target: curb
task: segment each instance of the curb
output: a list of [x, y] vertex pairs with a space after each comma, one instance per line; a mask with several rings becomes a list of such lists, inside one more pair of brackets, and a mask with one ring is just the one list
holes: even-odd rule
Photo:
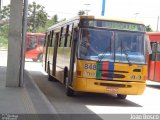
[[[35, 89], [37, 89], [39, 95], [43, 100], [46, 103], [48, 109], [49, 108], [49, 111], [52, 112], [50, 114], [58, 114], [58, 112], [56, 110], [53, 105], [50, 102], [47, 98], [39, 88], [38, 85], [34, 81], [31, 75], [29, 73], [27, 70], [25, 70], [26, 75], [29, 77], [29, 80], [31, 82], [31, 84], [33, 84], [34, 87], [35, 87]], [[28, 91], [28, 89], [27, 86], [24, 84], [24, 86], [27, 90]], [[24, 82], [25, 83], [25, 81]], [[25, 80], [25, 79], [24, 79]], [[48, 114], [49, 114], [49, 113]]]

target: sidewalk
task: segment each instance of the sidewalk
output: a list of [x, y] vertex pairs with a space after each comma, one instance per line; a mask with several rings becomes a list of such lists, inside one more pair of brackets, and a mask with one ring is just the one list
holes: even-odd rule
[[51, 104], [39, 89], [32, 79], [28, 72], [26, 71], [25, 70], [24, 77], [24, 86], [20, 88], [9, 87], [5, 87], [6, 71], [6, 66], [0, 66], [0, 114], [4, 113], [15, 114], [55, 114], [57, 113], [53, 106]]

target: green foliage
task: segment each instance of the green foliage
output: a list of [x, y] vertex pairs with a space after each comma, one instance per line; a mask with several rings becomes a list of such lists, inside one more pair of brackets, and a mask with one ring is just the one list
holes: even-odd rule
[[37, 32], [44, 33], [46, 32], [49, 27], [57, 23], [58, 21], [58, 15], [54, 15], [52, 18], [47, 20], [45, 27], [40, 27], [37, 31]]
[[47, 24], [47, 20], [48, 14], [44, 11], [44, 7], [40, 5], [35, 3], [34, 1], [32, 4], [29, 4], [28, 9], [28, 19], [27, 21], [28, 29], [27, 31], [31, 32], [35, 32], [41, 27], [45, 27], [46, 22]]
[[0, 36], [0, 48], [7, 48], [8, 44], [8, 38], [4, 37], [5, 36]]
[[8, 31], [9, 25], [7, 24], [3, 24], [5, 25], [0, 25], [0, 48], [7, 48], [8, 46]]
[[[45, 33], [49, 27], [57, 23], [58, 23], [58, 15], [54, 15], [51, 19], [48, 19], [48, 14], [44, 11], [44, 7], [41, 5], [37, 4], [34, 2], [31, 4], [29, 4], [28, 9], [27, 23], [28, 27], [27, 28], [27, 32], [38, 32]], [[0, 47], [5, 47], [5, 49], [8, 45], [8, 33], [9, 25], [8, 23], [10, 15], [10, 5], [6, 5], [8, 6], [4, 6], [1, 11], [0, 14], [1, 21], [0, 22]], [[64, 18], [63, 20], [65, 20]]]
[[148, 26], [144, 26], [146, 27], [146, 31], [148, 32], [152, 32], [153, 31], [151, 27], [149, 26], [151, 25], [146, 25]]
[[8, 23], [10, 12], [10, 5], [6, 5], [8, 6], [4, 6], [0, 12], [0, 21], [1, 19], [0, 26], [0, 48], [7, 48], [8, 46], [8, 31], [9, 27]]
[[1, 20], [8, 20], [10, 15], [10, 5], [6, 5], [8, 6], [3, 6], [2, 10], [0, 12], [0, 16]]
[[80, 10], [78, 13], [78, 15], [84, 15], [85, 13], [85, 11], [84, 10]]
[[3, 37], [8, 38], [8, 34], [9, 26], [8, 24], [3, 24], [5, 25], [1, 25], [0, 28], [0, 36], [5, 36]]

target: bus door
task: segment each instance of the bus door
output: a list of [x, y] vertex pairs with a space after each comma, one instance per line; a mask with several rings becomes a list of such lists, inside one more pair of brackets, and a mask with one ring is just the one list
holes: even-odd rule
[[158, 82], [159, 81], [160, 83], [160, 42], [151, 42], [152, 52], [151, 56], [150, 54], [149, 65], [148, 71], [149, 73], [149, 79], [153, 81], [157, 81]]

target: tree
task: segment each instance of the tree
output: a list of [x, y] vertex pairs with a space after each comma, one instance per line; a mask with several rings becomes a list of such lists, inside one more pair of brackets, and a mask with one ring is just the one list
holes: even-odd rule
[[53, 25], [54, 24], [58, 22], [58, 15], [54, 15], [51, 20], [53, 21]]
[[0, 19], [3, 20], [9, 20], [10, 12], [10, 5], [6, 5], [8, 6], [3, 6], [2, 10], [0, 12]]
[[45, 27], [39, 27], [39, 30], [38, 28], [37, 32], [41, 32], [42, 33], [46, 32], [47, 29], [51, 26], [57, 23], [58, 21], [58, 15], [54, 15], [52, 18], [47, 20]]
[[151, 25], [146, 25], [148, 26], [144, 26], [146, 27], [146, 31], [148, 32], [152, 32], [153, 31], [151, 27], [149, 26]]
[[48, 14], [44, 11], [44, 7], [40, 5], [35, 3], [34, 1], [32, 4], [29, 4], [28, 9], [28, 18], [27, 22], [28, 21], [27, 23], [28, 27], [28, 31], [35, 32], [36, 32], [39, 27], [45, 27], [45, 25], [47, 21]]
[[85, 13], [85, 11], [84, 10], [80, 10], [78, 13], [78, 15], [84, 15]]
[[[37, 4], [34, 2], [31, 4], [29, 4], [28, 9], [27, 23], [28, 27], [27, 31], [32, 32], [36, 32], [39, 27], [45, 27], [45, 25], [47, 21], [48, 14], [44, 11], [44, 6]], [[10, 15], [10, 5], [6, 5], [8, 6], [4, 6], [1, 11], [0, 14], [1, 22], [0, 20], [0, 25], [5, 23], [8, 22]]]
[[7, 48], [8, 44], [8, 36], [9, 24], [8, 20], [9, 22], [10, 10], [10, 5], [6, 5], [8, 6], [3, 6], [2, 10], [0, 12], [0, 49], [2, 47]]

